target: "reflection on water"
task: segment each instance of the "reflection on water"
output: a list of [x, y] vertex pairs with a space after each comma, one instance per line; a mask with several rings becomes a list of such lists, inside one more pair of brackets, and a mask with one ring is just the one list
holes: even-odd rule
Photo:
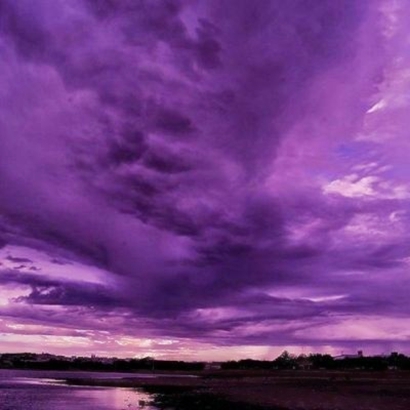
[[[0, 370], [0, 410], [89, 410], [135, 410], [139, 409], [152, 410], [157, 408], [147, 404], [151, 400], [149, 395], [136, 389], [116, 388], [103, 388], [68, 386], [57, 379], [64, 377], [64, 373], [56, 372], [12, 371]], [[95, 377], [94, 373], [83, 373], [81, 377]]]
[[13, 377], [8, 381], [6, 381], [2, 383], [3, 385], [18, 384], [42, 385], [60, 385], [65, 382], [61, 381], [63, 380], [58, 380], [50, 378], [44, 378], [24, 377], [20, 377], [16, 376], [18, 377]]

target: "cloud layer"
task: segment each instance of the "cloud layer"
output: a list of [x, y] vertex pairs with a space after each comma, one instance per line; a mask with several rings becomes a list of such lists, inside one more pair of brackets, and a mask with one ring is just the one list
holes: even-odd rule
[[409, 11], [405, 1], [249, 1], [42, 0], [37, 2], [2, 0], [0, 4], [0, 146], [0, 330], [6, 351], [23, 334], [24, 343], [38, 345], [48, 339], [50, 349], [128, 354], [147, 353], [191, 358], [202, 348], [205, 356], [235, 355], [235, 350], [249, 345], [251, 355], [269, 355], [267, 346], [332, 349], [359, 344], [374, 349], [406, 348], [407, 336], [400, 328], [410, 316], [406, 297], [410, 285], [407, 274], [410, 261], [408, 161], [407, 117], [409, 80], [407, 65], [406, 23]]

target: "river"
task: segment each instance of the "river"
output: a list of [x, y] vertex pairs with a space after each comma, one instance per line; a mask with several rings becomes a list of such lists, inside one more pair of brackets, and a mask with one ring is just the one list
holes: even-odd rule
[[[0, 410], [135, 410], [139, 409], [154, 410], [158, 408], [147, 404], [150, 400], [150, 396], [139, 389], [87, 387], [69, 386], [64, 384], [61, 380], [68, 377], [91, 378], [116, 378], [129, 377], [131, 374], [115, 373], [75, 372], [8, 370], [0, 370]], [[139, 377], [154, 377], [151, 375], [139, 375]]]

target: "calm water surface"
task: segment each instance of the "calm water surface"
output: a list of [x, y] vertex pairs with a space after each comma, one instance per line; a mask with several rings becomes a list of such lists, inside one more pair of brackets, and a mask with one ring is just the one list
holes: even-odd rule
[[[112, 373], [66, 372], [48, 371], [0, 370], [0, 410], [128, 410], [142, 409], [147, 410], [156, 410], [156, 407], [146, 405], [142, 406], [141, 400], [146, 401], [151, 400], [149, 395], [137, 389], [84, 387], [70, 386], [64, 385], [60, 380], [68, 377], [115, 378], [130, 377], [130, 374]], [[152, 377], [150, 374], [145, 377]]]

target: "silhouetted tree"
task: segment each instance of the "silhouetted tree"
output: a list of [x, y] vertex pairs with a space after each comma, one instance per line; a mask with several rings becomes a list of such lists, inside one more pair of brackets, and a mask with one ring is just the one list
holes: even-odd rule
[[281, 355], [274, 360], [274, 364], [277, 368], [282, 369], [293, 369], [297, 367], [297, 359], [295, 355], [291, 354], [287, 351], [285, 349], [285, 351], [281, 353]]

